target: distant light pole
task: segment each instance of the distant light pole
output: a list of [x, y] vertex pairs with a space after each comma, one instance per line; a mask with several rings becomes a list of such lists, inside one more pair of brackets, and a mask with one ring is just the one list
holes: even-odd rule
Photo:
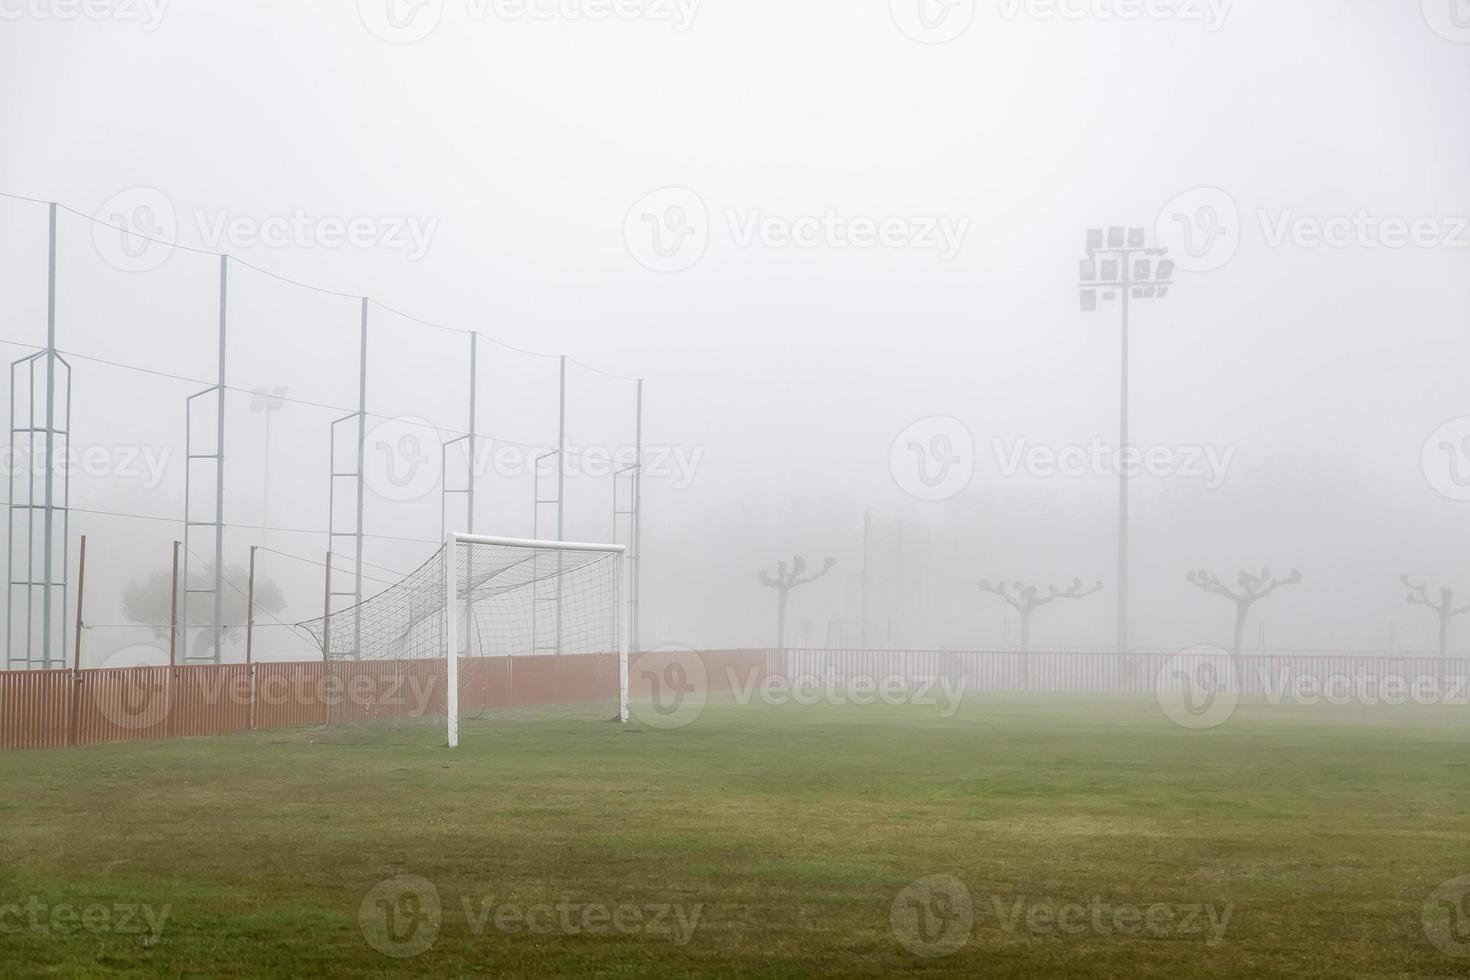
[[1121, 368], [1118, 549], [1116, 647], [1120, 653], [1129, 649], [1128, 530], [1129, 411], [1128, 404], [1129, 356], [1129, 308], [1131, 299], [1160, 299], [1166, 296], [1172, 283], [1174, 260], [1163, 258], [1168, 249], [1148, 246], [1144, 229], [1113, 226], [1106, 229], [1092, 228], [1086, 232], [1086, 257], [1080, 261], [1079, 280], [1082, 312], [1097, 312], [1103, 302], [1119, 299], [1121, 304]]
[[263, 481], [263, 511], [262, 526], [268, 529], [270, 525], [269, 510], [269, 492], [271, 416], [285, 406], [284, 397], [290, 389], [283, 385], [270, 388], [257, 388], [252, 391], [250, 409], [251, 413], [263, 413], [265, 418]]

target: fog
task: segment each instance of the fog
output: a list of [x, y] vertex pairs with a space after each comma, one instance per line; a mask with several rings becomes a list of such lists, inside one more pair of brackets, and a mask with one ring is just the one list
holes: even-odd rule
[[[332, 421], [358, 411], [361, 296], [369, 296], [366, 406], [389, 453], [416, 446], [431, 463], [426, 483], [373, 483], [364, 505], [366, 593], [413, 569], [464, 516], [444, 513], [439, 445], [469, 429], [470, 335], [475, 330], [477, 469], [474, 530], [520, 536], [555, 532], [525, 462], [556, 445], [559, 355], [567, 355], [567, 457], [627, 459], [643, 379], [642, 645], [759, 646], [775, 643], [775, 596], [757, 577], [796, 554], [831, 573], [791, 594], [789, 645], [988, 646], [1018, 643], [1019, 620], [980, 580], [1104, 588], [1037, 611], [1032, 644], [1111, 648], [1117, 588], [1120, 303], [1082, 312], [1078, 279], [1088, 228], [1139, 227], [1177, 263], [1168, 296], [1133, 300], [1129, 315], [1129, 437], [1143, 468], [1130, 483], [1130, 642], [1148, 648], [1231, 642], [1234, 608], [1186, 581], [1187, 571], [1302, 573], [1252, 611], [1246, 643], [1270, 649], [1435, 649], [1436, 618], [1406, 602], [1400, 576], [1470, 594], [1470, 404], [1463, 367], [1470, 353], [1469, 37], [1450, 4], [1025, 2], [497, 4], [104, 3], [92, 9], [31, 0], [0, 7], [0, 193], [0, 229], [0, 350], [11, 361], [46, 343], [48, 209], [58, 201], [56, 345], [72, 363], [72, 447], [104, 451], [71, 481], [70, 551], [88, 535], [87, 660], [140, 640], [122, 611], [123, 586], [167, 566], [185, 512], [185, 398], [215, 383], [221, 254], [229, 253], [224, 564], [243, 567], [253, 544], [285, 598], [280, 623], [320, 614], [322, 569], [328, 548]], [[597, 465], [567, 477], [563, 537], [615, 538], [614, 478]], [[269, 656], [302, 655], [303, 640], [277, 625], [261, 639]], [[114, 221], [186, 247], [157, 246], [106, 227]], [[1470, 617], [1451, 629], [1451, 647], [1470, 648]]]

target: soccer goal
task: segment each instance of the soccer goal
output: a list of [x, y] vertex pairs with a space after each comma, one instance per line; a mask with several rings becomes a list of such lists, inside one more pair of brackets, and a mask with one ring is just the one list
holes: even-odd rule
[[458, 747], [460, 718], [500, 708], [571, 706], [612, 709], [620, 723], [628, 720], [628, 658], [627, 559], [623, 545], [534, 540], [455, 533], [448, 536], [439, 551], [406, 578], [359, 604], [302, 625], [317, 638], [328, 662], [342, 664], [345, 671], [371, 669], [368, 662], [411, 662], [442, 678], [448, 746]]

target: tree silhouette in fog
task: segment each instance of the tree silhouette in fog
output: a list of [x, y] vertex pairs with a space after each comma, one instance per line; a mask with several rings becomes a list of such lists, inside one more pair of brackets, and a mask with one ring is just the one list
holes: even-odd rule
[[1447, 655], [1448, 628], [1451, 619], [1470, 610], [1470, 605], [1455, 607], [1454, 602], [1454, 591], [1448, 587], [1440, 587], [1437, 602], [1430, 600], [1427, 584], [1413, 583], [1409, 575], [1403, 574], [1399, 580], [1409, 590], [1406, 600], [1410, 605], [1423, 605], [1436, 613], [1439, 622], [1438, 647], [1440, 657], [1444, 659]]
[[778, 594], [777, 613], [777, 649], [785, 650], [785, 635], [786, 613], [790, 592], [794, 589], [820, 578], [833, 568], [836, 563], [835, 558], [827, 557], [822, 569], [806, 577], [802, 577], [806, 569], [806, 563], [802, 556], [794, 555], [789, 564], [785, 561], [779, 562], [774, 576], [762, 570], [758, 573], [761, 584], [766, 587], [776, 589]]
[[981, 580], [978, 584], [979, 590], [999, 596], [1019, 614], [1021, 627], [1021, 649], [1023, 653], [1030, 653], [1030, 628], [1032, 616], [1036, 609], [1059, 599], [1079, 600], [1102, 590], [1103, 586], [1101, 580], [1084, 590], [1081, 579], [1077, 577], [1066, 591], [1051, 585], [1044, 595], [1038, 586], [1019, 582], [1004, 582], [992, 583], [988, 580]]
[[[131, 622], [151, 627], [154, 635], [162, 640], [169, 635], [172, 604], [171, 589], [172, 569], [166, 568], [151, 573], [144, 579], [130, 581], [123, 590], [123, 615]], [[222, 641], [232, 639], [243, 630], [247, 615], [248, 571], [240, 566], [227, 566], [224, 572], [221, 593]], [[212, 644], [213, 596], [202, 592], [186, 591], [181, 580], [179, 591], [179, 608], [181, 621], [187, 603], [188, 620], [195, 644], [191, 645], [189, 637], [182, 637], [187, 652], [194, 645]], [[254, 595], [256, 614], [270, 616], [284, 609], [285, 601], [280, 588], [269, 578], [257, 574]], [[214, 574], [212, 565], [190, 569], [189, 589], [206, 589], [212, 586]]]
[[1212, 573], [1204, 570], [1191, 571], [1187, 573], [1187, 581], [1206, 592], [1222, 596], [1235, 603], [1236, 612], [1232, 650], [1235, 656], [1239, 656], [1242, 649], [1245, 626], [1250, 608], [1257, 602], [1283, 586], [1298, 584], [1301, 580], [1300, 572], [1294, 569], [1286, 578], [1274, 578], [1268, 568], [1263, 568], [1259, 575], [1242, 570], [1237, 579], [1238, 589], [1231, 589]]

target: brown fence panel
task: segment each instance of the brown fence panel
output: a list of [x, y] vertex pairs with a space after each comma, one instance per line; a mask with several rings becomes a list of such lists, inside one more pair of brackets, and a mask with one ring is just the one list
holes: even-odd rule
[[332, 723], [410, 718], [443, 715], [445, 708], [445, 659], [438, 658], [415, 661], [335, 662], [328, 667], [324, 696], [329, 703], [328, 716]]
[[462, 659], [459, 668], [459, 690], [461, 713], [477, 712], [487, 709], [500, 709], [508, 706], [508, 697], [511, 678], [511, 657], [471, 657]]
[[76, 732], [77, 745], [159, 738], [170, 734], [168, 721], [171, 691], [170, 667], [140, 667], [88, 669], [79, 672]]
[[171, 734], [179, 736], [217, 735], [249, 730], [251, 717], [251, 667], [241, 664], [225, 665], [188, 665], [174, 668], [173, 692], [170, 716]]
[[714, 651], [701, 651], [697, 654], [704, 666], [706, 677], [710, 692], [725, 692], [735, 690], [751, 690], [765, 682], [768, 675], [768, 661], [767, 652], [763, 650], [718, 650]]
[[616, 699], [618, 695], [617, 670], [617, 654], [564, 654], [559, 659], [555, 693], [557, 704], [574, 704]]
[[287, 662], [283, 663], [260, 663], [255, 665], [255, 714], [254, 727], [260, 731], [287, 727], [319, 725], [326, 722], [325, 667], [321, 662]]
[[52, 668], [52, 670], [0, 671], [0, 749], [57, 747], [67, 743], [69, 703], [72, 692], [71, 671]]
[[[445, 659], [325, 664], [317, 662], [83, 669], [0, 672], [0, 749], [53, 747], [176, 736], [203, 735], [338, 722], [442, 716], [445, 709]], [[631, 655], [630, 688], [635, 699], [650, 694], [650, 670], [665, 671], [682, 659], [689, 681], [702, 681], [710, 692], [750, 691], [773, 675], [794, 682], [809, 678], [895, 677], [909, 684], [945, 677], [971, 691], [1152, 693], [1161, 669], [1180, 669], [1172, 654], [1153, 650], [1127, 654], [1092, 651], [922, 651], [790, 650], [653, 651]], [[1470, 659], [1410, 655], [1293, 653], [1247, 654], [1234, 662], [1242, 694], [1290, 699], [1298, 683], [1331, 696], [1364, 690], [1365, 696], [1422, 690], [1459, 704], [1470, 698]], [[616, 653], [466, 658], [459, 661], [461, 711], [614, 700], [619, 692]]]
[[511, 672], [510, 703], [512, 707], [522, 707], [555, 703], [555, 663], [558, 658], [551, 656], [511, 657]]

